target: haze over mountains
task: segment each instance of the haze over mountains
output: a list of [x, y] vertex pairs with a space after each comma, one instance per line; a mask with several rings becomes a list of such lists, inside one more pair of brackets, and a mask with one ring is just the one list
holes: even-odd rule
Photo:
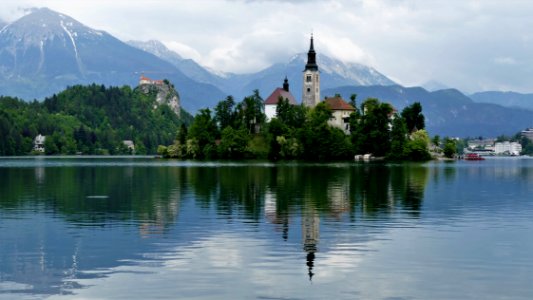
[[412, 87], [408, 88], [397, 85], [395, 86], [354, 86], [340, 87], [323, 91], [323, 95], [332, 95], [339, 92], [346, 99], [352, 94], [357, 94], [358, 103], [369, 97], [375, 97], [383, 101], [391, 103], [395, 108], [404, 107], [416, 101], [421, 103], [426, 120], [427, 129], [432, 134], [438, 134], [442, 136], [476, 137], [480, 136], [487, 137], [495, 137], [502, 134], [512, 135], [533, 124], [533, 112], [524, 109], [503, 107], [495, 104], [477, 103], [456, 89], [447, 89], [430, 92], [420, 87]]
[[[265, 99], [276, 87], [280, 87], [285, 76], [289, 79], [291, 91], [297, 100], [301, 98], [302, 72], [306, 59], [306, 54], [296, 54], [286, 63], [275, 64], [259, 72], [248, 74], [237, 74], [216, 72], [203, 67], [191, 59], [186, 59], [165, 47], [161, 42], [155, 41], [142, 42], [138, 41], [123, 42], [103, 31], [92, 29], [67, 16], [42, 7], [6, 26], [0, 32], [0, 94], [20, 97], [27, 100], [40, 99], [63, 90], [67, 85], [95, 83], [109, 85], [137, 85], [140, 74], [157, 79], [167, 78], [174, 84], [180, 94], [183, 107], [194, 114], [200, 108], [213, 106], [228, 95], [233, 95], [238, 102], [257, 88]], [[346, 63], [320, 54], [317, 48], [321, 81], [322, 97], [340, 93], [347, 99], [351, 93], [357, 93], [359, 103], [368, 97], [376, 97], [383, 101], [390, 102], [399, 110], [416, 100], [422, 103], [430, 133], [454, 136], [492, 136], [502, 134], [511, 134], [533, 125], [533, 112], [490, 104], [477, 103], [457, 90], [442, 90], [430, 92], [422, 88], [405, 88], [398, 85], [375, 69], [360, 64]], [[498, 94], [497, 98], [473, 94], [472, 98], [480, 102], [491, 102], [506, 106], [506, 99], [511, 99], [511, 94]], [[512, 101], [507, 102], [516, 106], [527, 107], [527, 100], [523, 100], [520, 105]], [[438, 89], [440, 85], [434, 83], [427, 86]]]
[[484, 92], [475, 93], [469, 96], [472, 99], [476, 102], [481, 103], [489, 103], [496, 104], [504, 106], [511, 107], [526, 109], [533, 111], [533, 94], [526, 94], [511, 92], [488, 91]]

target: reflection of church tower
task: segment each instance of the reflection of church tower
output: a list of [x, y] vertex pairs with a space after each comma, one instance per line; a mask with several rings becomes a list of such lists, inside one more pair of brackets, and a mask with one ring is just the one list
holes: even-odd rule
[[312, 271], [314, 264], [315, 253], [317, 250], [317, 245], [319, 238], [319, 217], [314, 208], [304, 208], [302, 215], [302, 228], [303, 244], [303, 248], [307, 253], [307, 262], [309, 279], [311, 280], [314, 274]]
[[313, 107], [317, 105], [320, 101], [320, 78], [318, 68], [316, 61], [316, 53], [314, 47], [313, 36], [311, 36], [310, 44], [310, 48], [308, 52], [308, 59], [303, 75], [303, 85], [302, 102], [305, 106], [309, 107]]

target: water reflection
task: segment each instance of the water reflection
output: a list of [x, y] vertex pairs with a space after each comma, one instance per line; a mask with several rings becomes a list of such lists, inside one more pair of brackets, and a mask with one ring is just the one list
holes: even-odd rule
[[[332, 276], [331, 269], [353, 269], [356, 255], [358, 261], [390, 228], [412, 227], [420, 219], [438, 214], [445, 219], [479, 205], [471, 195], [482, 189], [494, 193], [495, 182], [502, 191], [519, 188], [532, 192], [532, 169], [518, 166], [512, 171], [503, 170], [505, 165], [471, 167], [463, 165], [390, 165], [342, 164], [320, 165], [304, 164], [254, 165], [238, 164], [227, 166], [208, 165], [118, 166], [47, 166], [45, 161], [35, 166], [0, 168], [0, 282], [9, 283], [9, 287], [0, 287], [0, 293], [59, 294], [76, 293], [86, 280], [110, 275], [111, 270], [153, 260], [156, 265], [166, 263], [169, 250], [174, 258], [181, 251], [191, 251], [192, 247], [212, 247], [219, 252], [219, 258], [203, 276], [229, 276], [239, 269], [253, 269], [256, 263], [275, 269], [283, 268], [278, 261], [283, 261], [292, 268], [295, 276], [316, 282]], [[273, 255], [246, 264], [253, 256], [243, 258], [246, 247]], [[230, 242], [235, 247], [245, 247], [231, 255], [223, 244]], [[222, 236], [231, 236], [234, 241], [219, 241]], [[258, 269], [259, 273], [269, 274], [267, 269]], [[246, 244], [242, 245], [240, 238], [246, 237]], [[293, 263], [292, 254], [299, 258]], [[428, 201], [428, 185], [431, 195]]]

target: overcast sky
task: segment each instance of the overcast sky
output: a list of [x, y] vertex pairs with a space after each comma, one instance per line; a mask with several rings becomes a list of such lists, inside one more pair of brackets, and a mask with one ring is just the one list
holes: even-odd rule
[[22, 15], [24, 8], [45, 6], [68, 15], [93, 28], [104, 30], [123, 40], [160, 40], [184, 57], [191, 58], [203, 65], [221, 71], [241, 73], [257, 71], [277, 62], [287, 62], [292, 55], [307, 51], [309, 35], [314, 32], [316, 51], [350, 62], [357, 62], [372, 66], [392, 79], [406, 86], [418, 85], [433, 80], [466, 92], [489, 90], [512, 90], [522, 92], [533, 92], [533, 1], [453, 0], [442, 1], [436, 0], [299, 0], [292, 1], [270, 0], [112, 0], [7, 0], [3, 0], [0, 18], [10, 22]]

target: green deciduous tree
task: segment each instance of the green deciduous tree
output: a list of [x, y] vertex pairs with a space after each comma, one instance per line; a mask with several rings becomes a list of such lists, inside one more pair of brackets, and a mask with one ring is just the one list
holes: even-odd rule
[[408, 131], [412, 132], [416, 130], [421, 130], [425, 128], [425, 118], [422, 112], [422, 107], [419, 102], [415, 102], [411, 105], [406, 107], [402, 110], [401, 116], [405, 119]]
[[405, 158], [414, 161], [423, 161], [430, 160], [431, 156], [428, 150], [428, 148], [430, 141], [428, 134], [425, 130], [419, 130], [411, 134], [410, 138], [406, 143], [404, 152]]
[[443, 153], [445, 157], [449, 158], [453, 158], [457, 153], [457, 146], [455, 140], [447, 138], [444, 139], [444, 144]]
[[220, 143], [218, 147], [220, 157], [225, 158], [230, 158], [234, 159], [239, 158], [244, 158], [246, 150], [250, 137], [248, 133], [245, 128], [238, 129], [234, 129], [229, 126], [222, 131], [221, 135], [221, 139]]
[[[215, 121], [212, 117], [210, 109], [201, 109], [194, 119], [188, 131], [188, 140], [192, 140], [196, 141], [192, 144], [197, 144], [198, 148], [198, 151], [192, 151], [194, 157], [201, 158], [205, 158], [210, 156], [214, 150], [215, 139], [217, 135], [217, 127]], [[187, 147], [189, 150], [189, 141], [187, 141], [188, 145]], [[204, 151], [207, 147], [208, 150]]]
[[396, 114], [393, 119], [392, 123], [391, 136], [391, 142], [390, 152], [388, 156], [390, 159], [397, 160], [401, 160], [405, 158], [405, 154], [404, 152], [405, 146], [407, 142], [407, 135], [408, 133], [406, 124], [404, 119], [400, 115]]
[[232, 96], [228, 96], [225, 100], [220, 101], [215, 108], [215, 114], [214, 118], [219, 127], [219, 130], [223, 130], [225, 128], [229, 126], [234, 126], [235, 119], [236, 115], [234, 110], [235, 106], [235, 102]]

